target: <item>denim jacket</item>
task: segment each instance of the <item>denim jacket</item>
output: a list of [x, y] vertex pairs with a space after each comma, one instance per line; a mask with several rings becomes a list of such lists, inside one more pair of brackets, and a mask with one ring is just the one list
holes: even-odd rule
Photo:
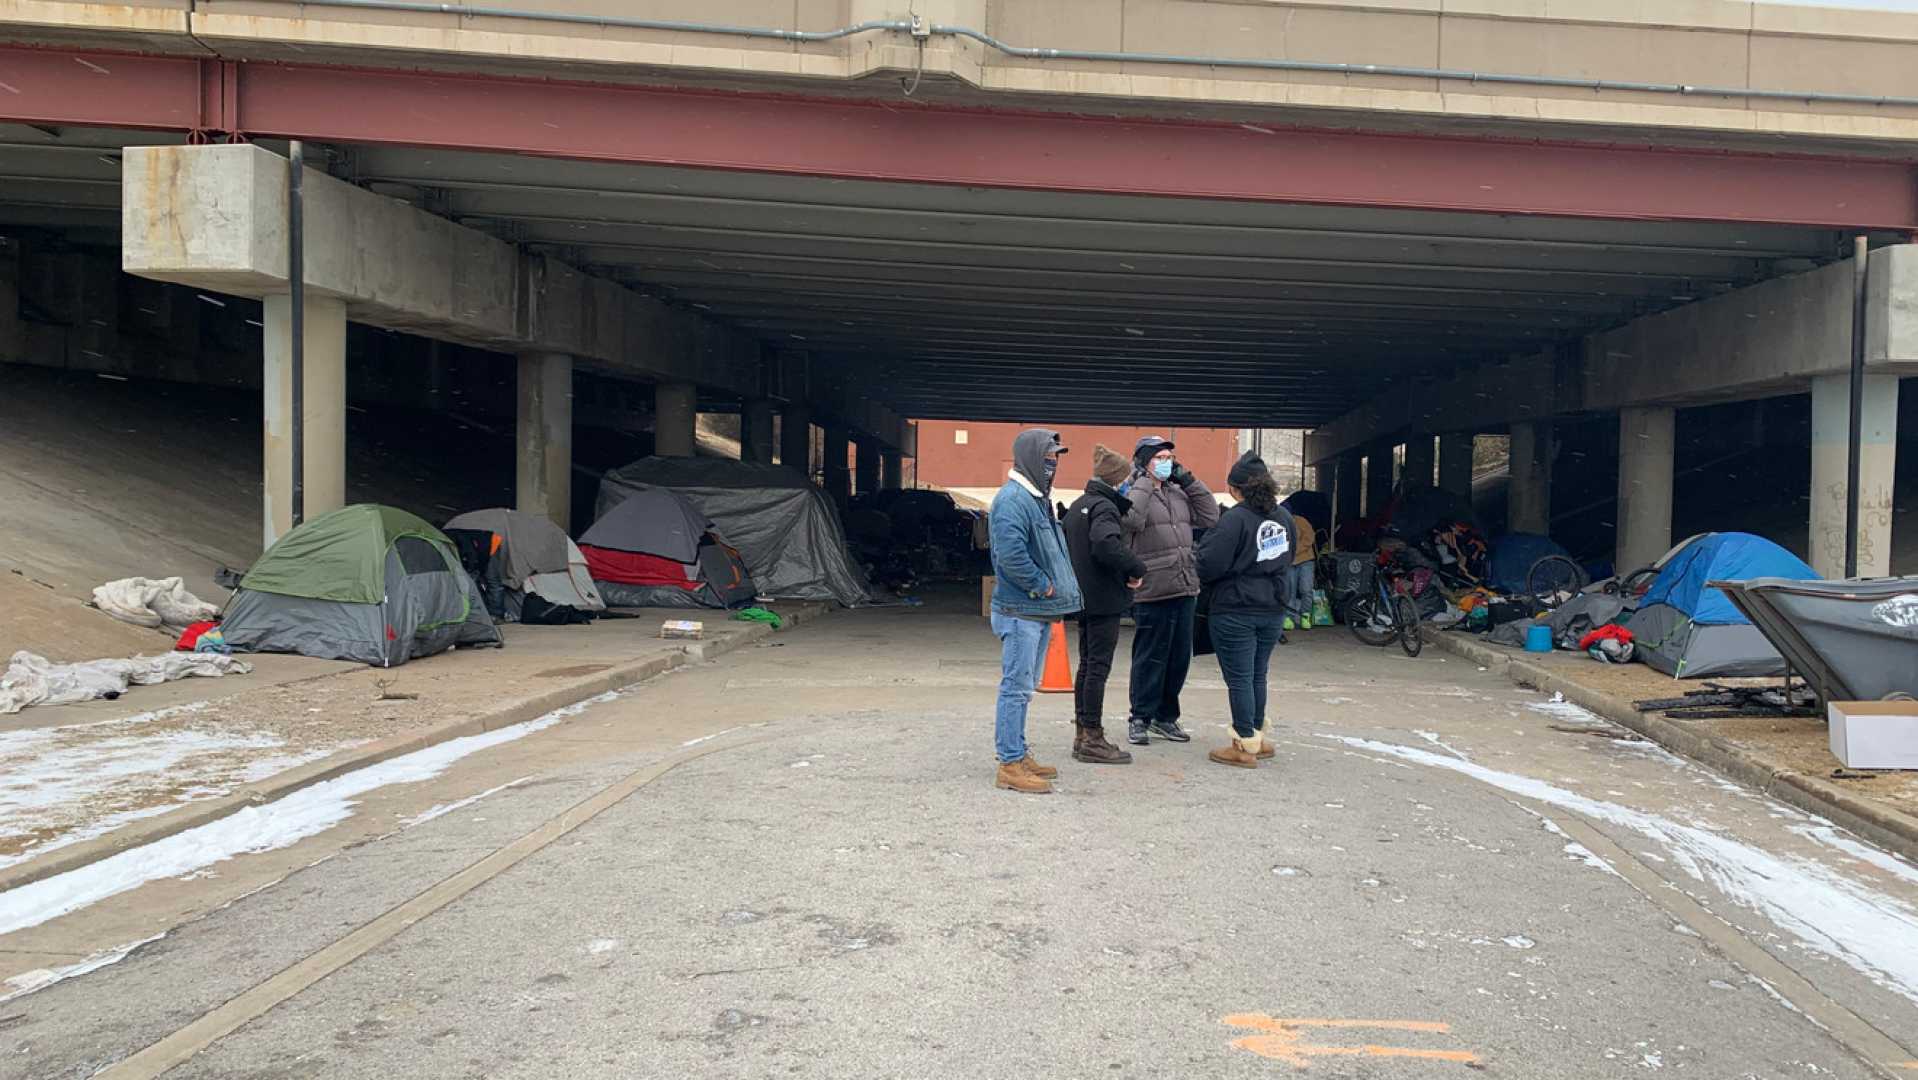
[[[1082, 606], [1081, 592], [1071, 564], [1063, 531], [1042, 494], [1025, 478], [1015, 471], [993, 500], [990, 513], [990, 549], [996, 581], [992, 597], [992, 609], [1003, 614], [1033, 618], [1056, 619], [1079, 612]], [[1045, 596], [1050, 586], [1053, 596]]]

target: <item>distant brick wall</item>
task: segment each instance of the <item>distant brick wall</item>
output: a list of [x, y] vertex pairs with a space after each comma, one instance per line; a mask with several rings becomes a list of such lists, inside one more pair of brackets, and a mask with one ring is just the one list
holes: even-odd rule
[[[1016, 434], [1026, 426], [1054, 426], [920, 420], [918, 424], [918, 482], [948, 488], [993, 488], [1002, 484], [1011, 465], [1011, 445]], [[1056, 487], [1062, 491], [1081, 491], [1090, 477], [1092, 450], [1099, 442], [1128, 457], [1140, 436], [1157, 433], [1176, 442], [1178, 458], [1213, 490], [1224, 491], [1226, 473], [1238, 455], [1236, 429], [1164, 428], [1159, 429], [1106, 426], [1057, 426], [1069, 451], [1062, 461]]]

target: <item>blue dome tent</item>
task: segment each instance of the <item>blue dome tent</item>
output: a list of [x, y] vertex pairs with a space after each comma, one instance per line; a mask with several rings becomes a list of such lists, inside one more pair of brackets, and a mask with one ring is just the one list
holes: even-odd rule
[[1720, 590], [1709, 587], [1709, 582], [1775, 578], [1815, 581], [1820, 576], [1796, 556], [1768, 540], [1745, 533], [1712, 533], [1693, 538], [1668, 559], [1626, 624], [1634, 635], [1639, 657], [1654, 668], [1679, 678], [1756, 677], [1784, 674], [1786, 664], [1776, 650]]

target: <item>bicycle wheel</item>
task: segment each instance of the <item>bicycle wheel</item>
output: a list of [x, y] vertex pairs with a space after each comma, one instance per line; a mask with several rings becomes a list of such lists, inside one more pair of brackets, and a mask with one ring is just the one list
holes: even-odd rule
[[1377, 647], [1388, 646], [1396, 634], [1389, 624], [1389, 617], [1379, 610], [1377, 598], [1370, 595], [1362, 594], [1350, 598], [1342, 611], [1346, 623], [1353, 633], [1362, 643]]
[[1557, 606], [1563, 594], [1575, 594], [1589, 582], [1582, 567], [1568, 557], [1551, 554], [1536, 561], [1527, 573], [1526, 595], [1537, 599], [1549, 607]]
[[1399, 644], [1408, 657], [1417, 657], [1422, 650], [1421, 618], [1416, 601], [1410, 596], [1399, 596], [1394, 603], [1397, 617]]

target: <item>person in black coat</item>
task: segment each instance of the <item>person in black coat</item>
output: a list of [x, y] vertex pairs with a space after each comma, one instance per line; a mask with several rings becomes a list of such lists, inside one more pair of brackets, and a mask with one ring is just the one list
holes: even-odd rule
[[1132, 508], [1122, 489], [1131, 474], [1131, 462], [1101, 444], [1092, 451], [1094, 476], [1083, 495], [1064, 512], [1063, 523], [1069, 554], [1084, 597], [1079, 623], [1079, 664], [1074, 684], [1076, 724], [1073, 759], [1089, 763], [1129, 764], [1133, 757], [1104, 738], [1103, 704], [1122, 619], [1146, 574], [1146, 564], [1133, 553], [1122, 535], [1121, 519]]
[[1293, 564], [1298, 535], [1291, 513], [1278, 505], [1276, 484], [1263, 461], [1249, 451], [1233, 466], [1227, 481], [1237, 502], [1205, 536], [1197, 551], [1199, 579], [1211, 588], [1210, 627], [1212, 642], [1228, 691], [1234, 738], [1225, 748], [1209, 752], [1210, 761], [1250, 769], [1275, 752], [1265, 740], [1268, 669], [1271, 654], [1283, 635], [1287, 578]]

